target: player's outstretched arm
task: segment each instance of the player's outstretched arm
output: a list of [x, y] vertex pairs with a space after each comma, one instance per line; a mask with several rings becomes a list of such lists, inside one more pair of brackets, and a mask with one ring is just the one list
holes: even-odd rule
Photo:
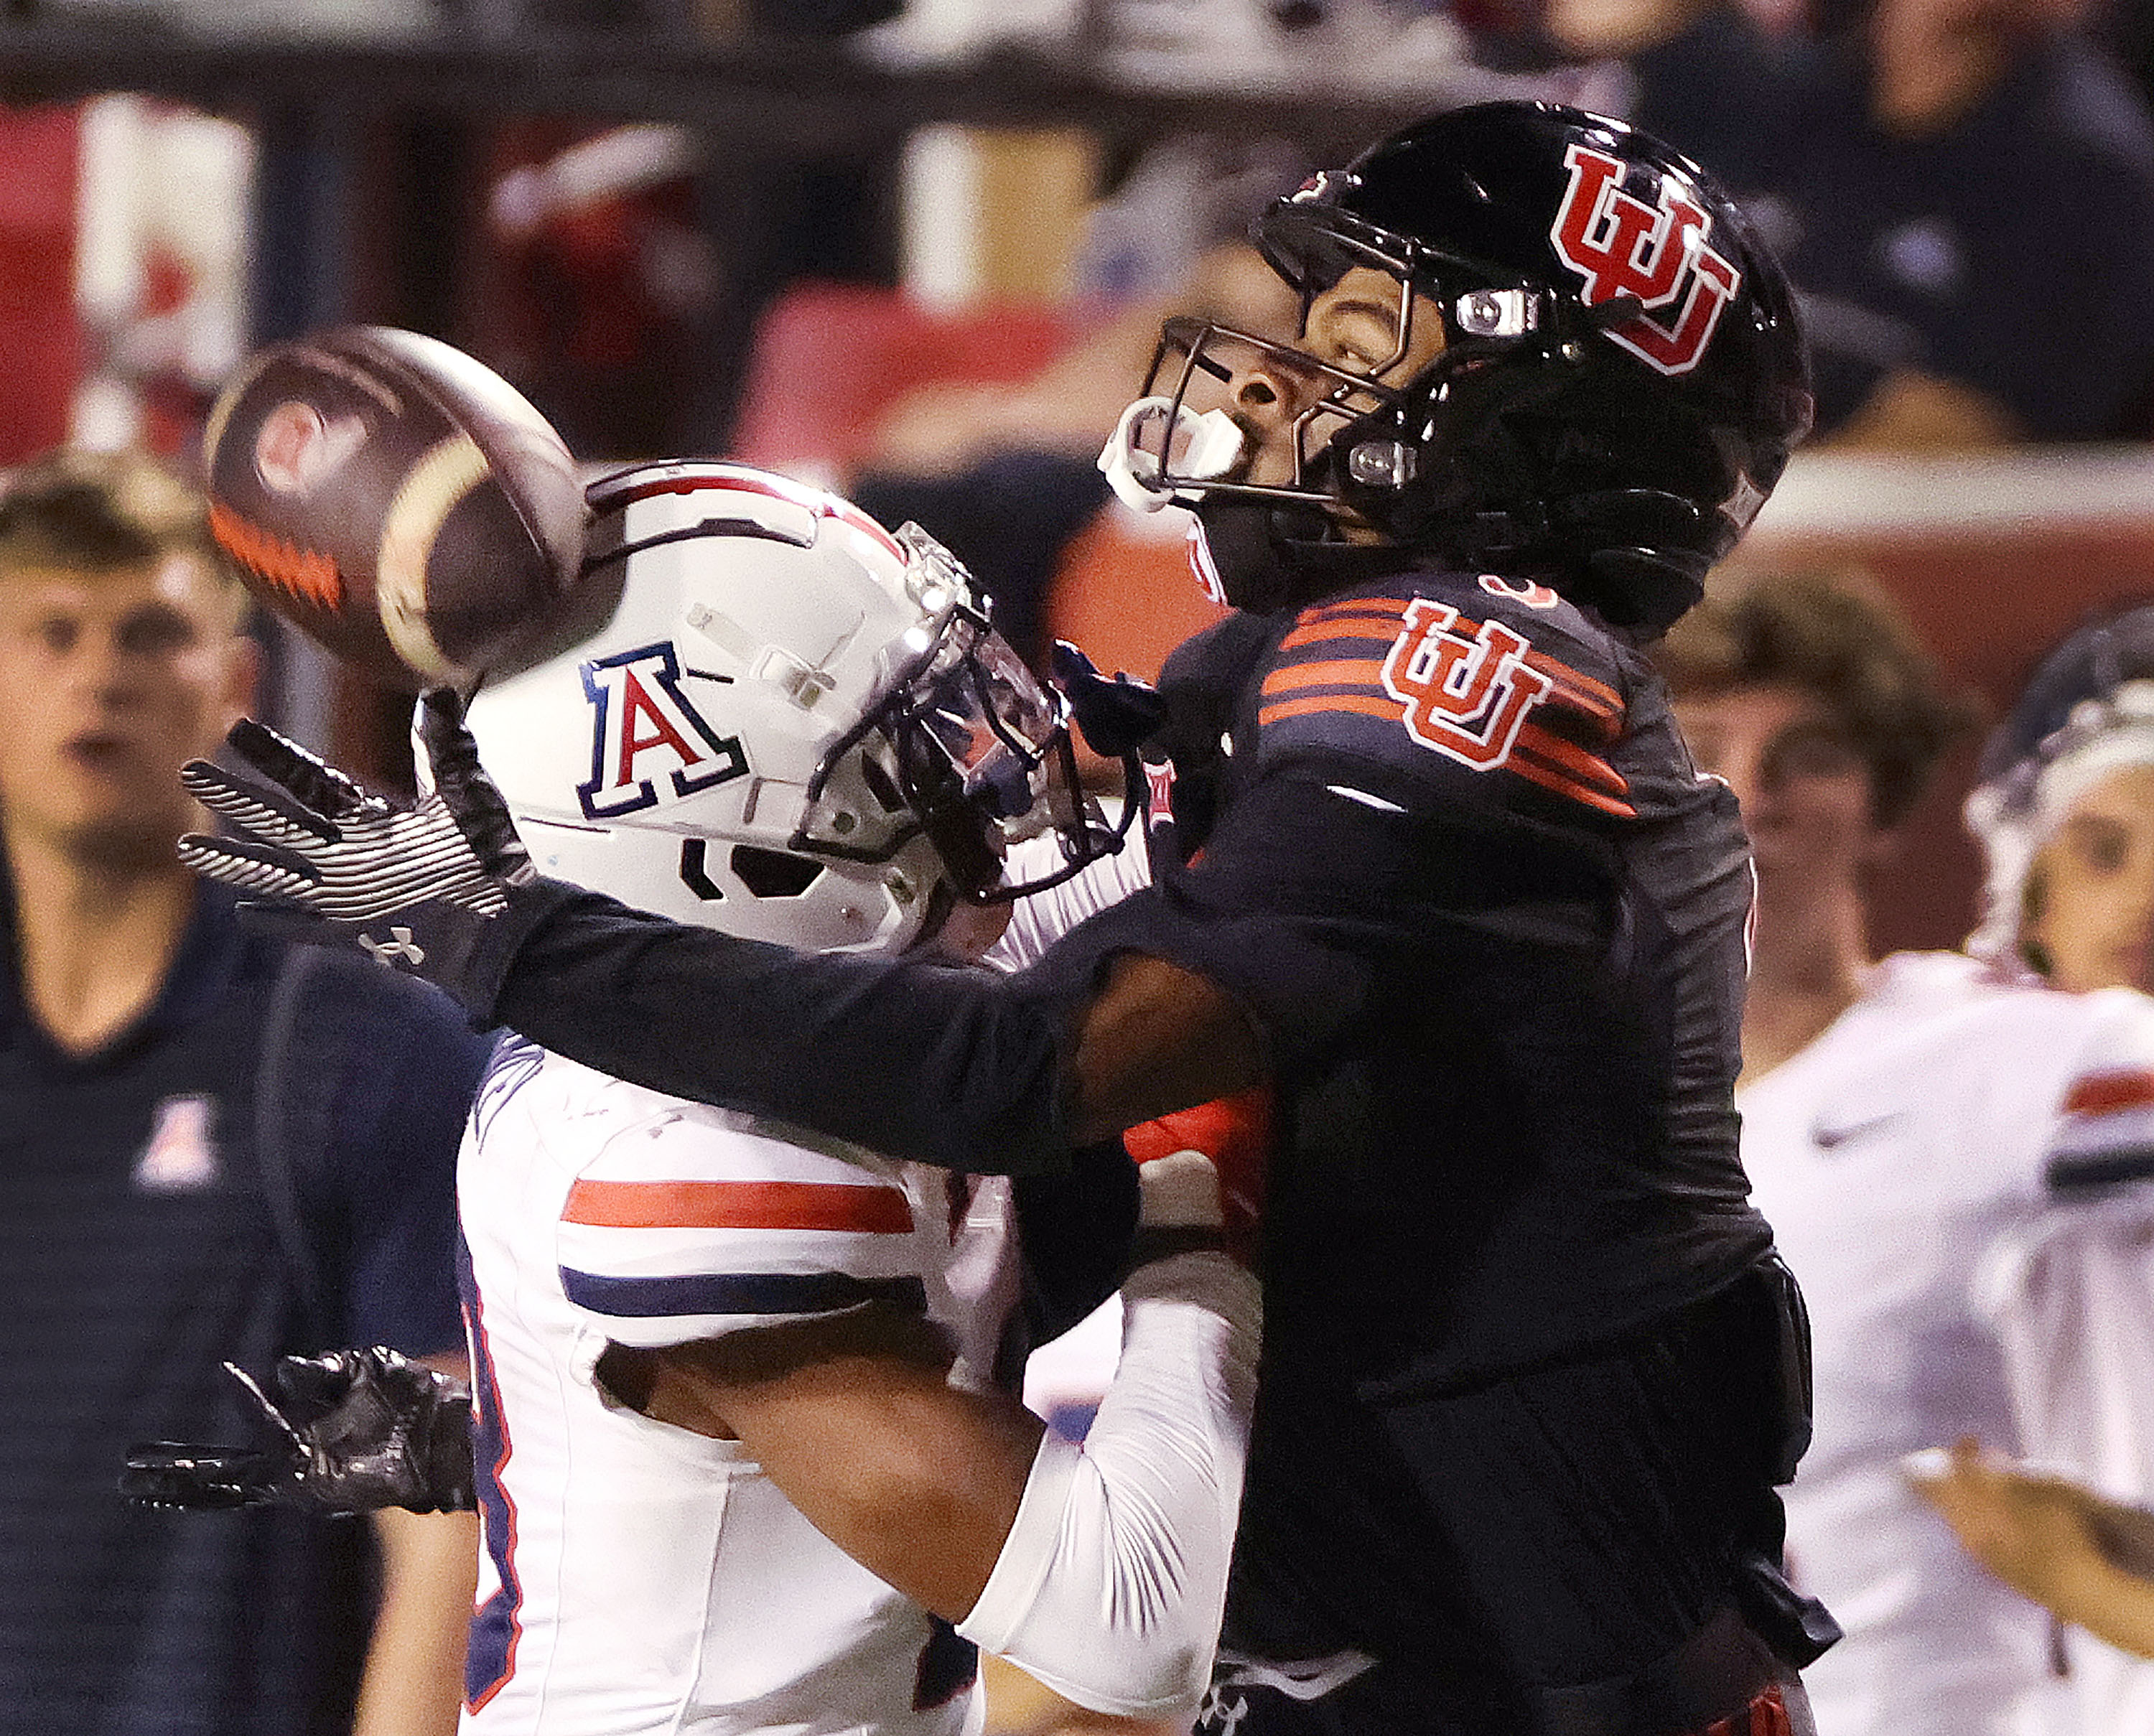
[[1267, 1072], [1259, 1038], [1237, 1002], [1201, 974], [1132, 949], [1100, 969], [1095, 959], [998, 978], [912, 959], [806, 953], [666, 922], [533, 875], [500, 795], [481, 769], [455, 694], [439, 689], [424, 699], [417, 727], [433, 789], [413, 810], [395, 809], [258, 723], [238, 725], [218, 763], [191, 762], [182, 781], [237, 835], [183, 840], [182, 860], [248, 896], [293, 937], [348, 947], [443, 986], [481, 1020], [501, 1023], [608, 1075], [694, 1100], [754, 1109], [899, 1156], [977, 1172], [1057, 1171], [1074, 1148], [1154, 1116], [1245, 1090]]
[[1125, 1343], [1119, 1369], [1082, 1448], [1052, 1434], [1012, 1396], [957, 1391], [947, 1383], [948, 1351], [928, 1323], [889, 1304], [661, 1349], [609, 1348], [596, 1372], [616, 1398], [657, 1419], [716, 1437], [739, 1439], [799, 1510], [857, 1560], [975, 1640], [1081, 1707], [1124, 1717], [1156, 1717], [1190, 1709], [1206, 1686], [1222, 1613], [1253, 1392], [1260, 1315], [1253, 1276], [1222, 1250], [1225, 1220], [1248, 1209], [1232, 1151], [1225, 1188], [1202, 1146], [1246, 1136], [1248, 1122], [1212, 1119], [1168, 1126], [1146, 1140], [1139, 1248], [1158, 1252], [1124, 1284]]

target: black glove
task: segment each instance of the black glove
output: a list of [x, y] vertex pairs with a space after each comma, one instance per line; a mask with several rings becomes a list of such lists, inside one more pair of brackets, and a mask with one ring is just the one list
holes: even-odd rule
[[219, 1509], [275, 1504], [325, 1514], [350, 1514], [396, 1506], [419, 1512], [472, 1510], [474, 1506], [470, 1390], [466, 1384], [380, 1346], [283, 1358], [273, 1376], [282, 1402], [272, 1400], [253, 1379], [228, 1362], [224, 1366], [244, 1387], [282, 1439], [267, 1450], [154, 1442], [130, 1448], [119, 1487], [128, 1499], [146, 1506]]
[[465, 976], [486, 925], [507, 910], [510, 892], [538, 879], [501, 795], [481, 767], [457, 694], [442, 687], [421, 697], [416, 731], [431, 788], [413, 809], [396, 808], [267, 727], [246, 718], [233, 726], [217, 763], [193, 759], [181, 770], [184, 787], [236, 831], [232, 837], [188, 834], [179, 844], [180, 860], [194, 871], [253, 896], [244, 907], [255, 924], [316, 944], [355, 946], [376, 961], [456, 989]]
[[1052, 648], [1053, 677], [1069, 700], [1072, 712], [1090, 748], [1105, 758], [1121, 759], [1135, 753], [1161, 728], [1166, 718], [1166, 702], [1156, 688], [1120, 671], [1111, 680], [1101, 675], [1084, 652], [1069, 641], [1056, 640]]

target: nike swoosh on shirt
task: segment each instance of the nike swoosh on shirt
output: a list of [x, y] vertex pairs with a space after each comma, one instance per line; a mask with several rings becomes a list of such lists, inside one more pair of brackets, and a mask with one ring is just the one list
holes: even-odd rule
[[1811, 1135], [1812, 1142], [1820, 1151], [1831, 1151], [1853, 1141], [1868, 1136], [1905, 1118], [1906, 1111], [1893, 1111], [1850, 1123], [1829, 1126], [1822, 1124], [1814, 1125]]

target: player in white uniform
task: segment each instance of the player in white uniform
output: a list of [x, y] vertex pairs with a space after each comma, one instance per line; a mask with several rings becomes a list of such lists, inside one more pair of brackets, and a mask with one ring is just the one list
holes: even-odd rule
[[[1962, 714], [1890, 605], [1859, 587], [1823, 580], [1767, 578], [1712, 600], [1672, 633], [1662, 655], [1695, 758], [1736, 787], [1752, 839], [1759, 892], [1740, 1105], [1745, 1169], [1811, 1307], [1815, 1360], [1815, 1441], [1787, 1497], [1789, 1560], [1799, 1584], [1831, 1606], [1847, 1637], [1804, 1672], [1821, 1736], [2024, 1736], [2062, 1712], [2048, 1616], [1977, 1567], [1902, 1477], [1902, 1455], [1969, 1434], [2002, 1444], [2054, 1446], [2060, 1419], [2036, 1400], [2070, 1367], [2085, 1392], [2111, 1379], [2100, 1346], [2062, 1345], [2027, 1331], [2024, 1277], [2029, 1248], [2120, 1211], [2154, 1226], [2154, 1204], [2131, 1186], [2145, 1153], [2154, 1087], [2154, 1006], [2133, 993], [2058, 994], [2019, 968], [1958, 954], [1901, 954], [1873, 964], [1866, 947], [1862, 887]], [[2136, 1325], [2154, 1328], [2154, 1290]]]
[[[624, 1084], [512, 1039], [481, 1090], [459, 1171], [477, 1380], [473, 1428], [487, 1557], [471, 1647], [466, 1728], [475, 1736], [617, 1736], [656, 1732], [946, 1733], [977, 1727], [972, 1642], [1003, 1654], [1080, 1705], [1125, 1716], [1187, 1714], [1206, 1682], [1222, 1597], [1253, 1380], [1257, 1305], [1252, 1278], [1223, 1253], [1212, 1136], [1154, 1131], [1139, 1188], [1117, 1151], [1035, 1207], [1049, 1232], [1139, 1215], [1120, 1371], [1082, 1450], [1049, 1434], [1009, 1393], [1024, 1351], [1019, 1300], [1043, 1279], [1017, 1243], [1013, 1185], [885, 1161], [855, 1146]], [[595, 490], [596, 566], [622, 563], [625, 594], [607, 623], [573, 650], [479, 693], [469, 722], [538, 864], [665, 913], [797, 946], [974, 954], [999, 926], [976, 896], [1000, 876], [1007, 838], [1044, 812], [1081, 855], [1100, 845], [1099, 817], [1069, 784], [1058, 710], [967, 611], [963, 576], [925, 539], [895, 539], [842, 502], [738, 467], [665, 466], [630, 472]], [[1113, 1289], [1112, 1276], [1061, 1299], [1066, 1321]]]
[[[2019, 1468], [1968, 1441], [1920, 1479], [1986, 1565], [2067, 1620], [2075, 1729], [2122, 1736], [2154, 1728], [2154, 1534], [2144, 1517], [2107, 1503], [2154, 1504], [2154, 1231], [2137, 1200], [2127, 1196], [2044, 1219], [2010, 1242], [1994, 1264], [1992, 1287], [2019, 1386], [2022, 1450], [2039, 1463]], [[1988, 858], [1988, 908], [1973, 948], [2033, 968], [2054, 985], [2080, 992], [2121, 986], [2154, 990], [2154, 608], [2119, 609], [2080, 628], [2044, 659], [2007, 721], [1991, 738], [1967, 815]], [[2121, 1123], [2136, 1121], [2136, 1140], [2067, 1155], [2058, 1171], [2087, 1190], [2154, 1167], [2154, 1093], [2140, 1077], [2120, 1073], [2091, 1088]]]

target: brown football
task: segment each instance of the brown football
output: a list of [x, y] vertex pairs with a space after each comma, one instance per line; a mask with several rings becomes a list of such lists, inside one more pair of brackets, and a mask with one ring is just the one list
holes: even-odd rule
[[249, 355], [220, 394], [205, 427], [204, 462], [213, 532], [263, 603], [354, 667], [405, 689], [471, 681], [515, 662], [518, 647], [542, 635], [575, 580], [583, 555], [586, 508], [577, 466], [558, 433], [513, 387], [480, 361], [442, 342], [394, 328], [348, 325], [271, 345]]

